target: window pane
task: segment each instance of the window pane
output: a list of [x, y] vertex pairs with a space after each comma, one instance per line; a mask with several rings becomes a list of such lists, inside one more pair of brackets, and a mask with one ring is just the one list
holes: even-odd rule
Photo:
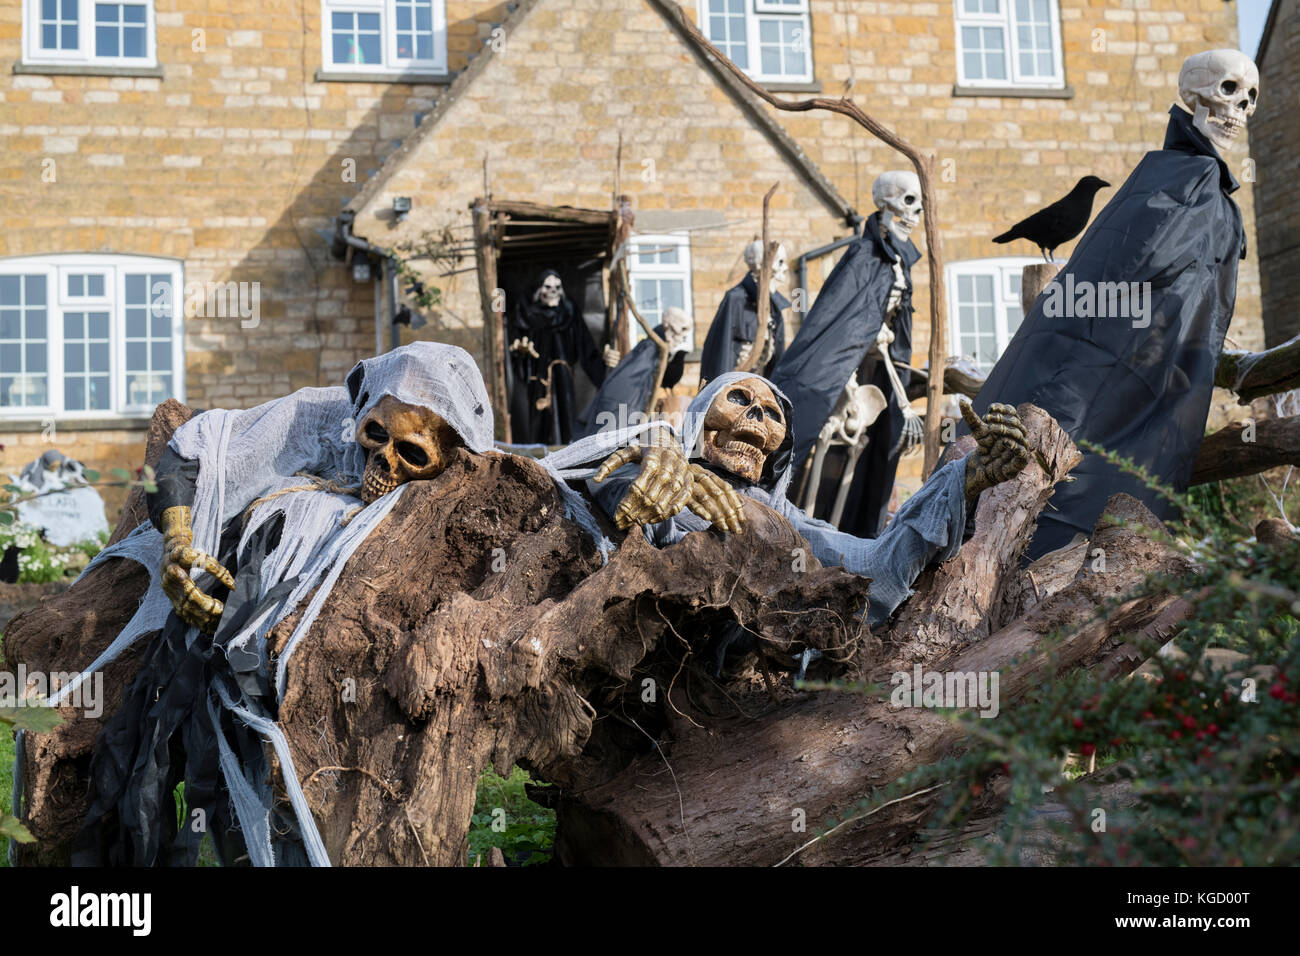
[[123, 56], [141, 58], [146, 56], [145, 47], [146, 30], [142, 27], [136, 28], [128, 27], [123, 30]]
[[64, 374], [85, 372], [85, 355], [84, 344], [79, 343], [66, 343], [64, 347]]
[[111, 381], [109, 376], [94, 376], [89, 379], [90, 395], [89, 408], [93, 410], [107, 410], [111, 408]]
[[84, 337], [84, 313], [76, 312], [66, 312], [64, 315], [64, 336], [68, 339], [78, 339]]
[[0, 306], [17, 306], [21, 304], [22, 298], [22, 277], [15, 275], [0, 276]]
[[92, 274], [87, 277], [87, 285], [88, 295], [93, 296], [104, 296], [105, 282], [103, 274]]
[[75, 49], [78, 47], [78, 26], [74, 24], [62, 26], [62, 40], [61, 49]]
[[42, 308], [29, 308], [26, 312], [24, 333], [26, 338], [44, 339], [46, 335], [46, 311]]
[[119, 55], [118, 38], [118, 31], [116, 26], [105, 27], [97, 25], [95, 30], [96, 44], [95, 52], [98, 57], [115, 57]]
[[58, 26], [55, 24], [43, 24], [41, 30], [41, 49], [58, 49], [58, 44], [57, 40], [58, 32]]
[[21, 334], [21, 312], [15, 309], [0, 310], [0, 340], [7, 339], [18, 339]]
[[66, 410], [86, 410], [85, 379], [82, 375], [75, 377], [65, 377], [64, 384], [64, 404]]
[[24, 285], [25, 303], [30, 306], [44, 306], [46, 302], [46, 278], [42, 275], [30, 275], [25, 277]]
[[146, 9], [144, 5], [124, 5], [122, 8], [124, 22], [128, 23], [143, 24], [146, 22]]
[[171, 366], [171, 342], [153, 342], [150, 347], [151, 357], [151, 369], [156, 370], [170, 370]]
[[72, 297], [79, 297], [85, 295], [84, 286], [85, 277], [78, 274], [70, 274], [68, 277], [67, 290], [67, 294]]
[[0, 344], [0, 372], [7, 373], [19, 373], [22, 369], [22, 350], [19, 344]]
[[131, 371], [148, 369], [148, 348], [147, 343], [142, 341], [137, 342], [130, 341], [126, 342], [126, 368]]

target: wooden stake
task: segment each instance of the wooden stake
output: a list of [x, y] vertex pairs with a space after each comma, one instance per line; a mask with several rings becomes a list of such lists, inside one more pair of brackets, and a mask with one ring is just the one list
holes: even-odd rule
[[763, 252], [758, 283], [756, 337], [751, 347], [749, 356], [737, 366], [736, 371], [750, 371], [754, 370], [766, 345], [770, 307], [770, 285], [772, 264], [778, 243], [770, 240], [769, 233], [769, 206], [771, 198], [779, 186], [779, 182], [774, 184], [764, 196], [762, 207], [762, 244]]

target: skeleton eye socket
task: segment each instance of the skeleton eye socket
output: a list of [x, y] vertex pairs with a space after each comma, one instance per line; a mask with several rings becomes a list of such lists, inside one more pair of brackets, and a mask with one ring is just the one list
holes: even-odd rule
[[370, 421], [365, 428], [365, 434], [371, 441], [382, 444], [387, 442], [389, 438], [387, 431], [377, 421]]
[[782, 417], [778, 408], [772, 405], [768, 405], [763, 407], [769, 418], [778, 423], [782, 422]]
[[1226, 80], [1221, 84], [1220, 91], [1226, 95], [1232, 95], [1237, 89], [1237, 83], [1232, 80]]
[[908, 206], [912, 205], [917, 201], [915, 196], [909, 194], [903, 197], [904, 204]]
[[409, 442], [398, 442], [395, 447], [397, 454], [410, 464], [418, 467], [422, 467], [428, 464], [429, 459], [427, 453], [417, 445]]
[[1256, 101], [1257, 95], [1257, 91], [1255, 88], [1251, 88], [1248, 92], [1249, 99], [1252, 103]]
[[728, 401], [742, 406], [746, 406], [750, 404], [750, 396], [740, 389], [735, 389], [728, 393]]

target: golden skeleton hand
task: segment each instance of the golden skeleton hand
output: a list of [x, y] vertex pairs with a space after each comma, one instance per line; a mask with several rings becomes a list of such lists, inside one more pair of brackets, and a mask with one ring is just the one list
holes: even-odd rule
[[210, 634], [215, 632], [224, 609], [222, 602], [200, 590], [190, 577], [191, 568], [197, 568], [210, 574], [226, 587], [233, 590], [235, 583], [230, 573], [211, 556], [193, 547], [193, 537], [190, 509], [184, 505], [166, 508], [162, 514], [164, 542], [161, 575], [161, 588], [171, 602], [178, 616], [186, 623]]
[[981, 491], [1013, 478], [1025, 468], [1031, 457], [1023, 425], [1013, 405], [991, 403], [985, 418], [981, 420], [969, 402], [963, 400], [960, 405], [961, 413], [977, 443], [977, 451], [967, 458], [966, 481], [966, 497], [973, 500]]
[[603, 462], [593, 479], [599, 483], [624, 465], [639, 461], [642, 465], [640, 472], [620, 503], [613, 517], [617, 526], [623, 530], [635, 524], [651, 524], [668, 519], [687, 508], [723, 531], [738, 532], [743, 529], [744, 514], [739, 495], [722, 479], [700, 466], [689, 462], [679, 445], [670, 441], [663, 443], [622, 448]]

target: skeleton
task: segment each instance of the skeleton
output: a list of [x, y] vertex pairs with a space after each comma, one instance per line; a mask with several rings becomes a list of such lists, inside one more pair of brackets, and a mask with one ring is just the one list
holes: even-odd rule
[[463, 444], [450, 424], [430, 409], [401, 402], [387, 394], [367, 414], [357, 428], [356, 440], [367, 452], [361, 491], [362, 500], [369, 504], [408, 481], [432, 479], [444, 471], [455, 448]]
[[[616, 510], [614, 519], [620, 528], [663, 521], [687, 508], [726, 531], [740, 531], [745, 517], [734, 489], [700, 466], [686, 461], [679, 447], [666, 440], [653, 447], [627, 447], [605, 460], [593, 479], [599, 483], [627, 462], [643, 461], [641, 472]], [[700, 456], [712, 466], [753, 485], [763, 479], [768, 459], [786, 440], [788, 425], [768, 381], [752, 375], [723, 387], [706, 410], [700, 437]], [[983, 420], [975, 413], [969, 401], [961, 399], [961, 412], [976, 442], [976, 449], [965, 458], [965, 495], [973, 503], [982, 491], [1016, 477], [1029, 462], [1030, 454], [1023, 425], [1013, 406], [994, 403]], [[878, 388], [858, 386], [853, 395], [860, 408], [845, 414], [871, 417], [884, 407]], [[866, 430], [869, 421], [854, 426]]]
[[1179, 95], [1194, 116], [1193, 125], [1220, 150], [1230, 150], [1256, 109], [1259, 81], [1258, 67], [1247, 56], [1237, 50], [1219, 49], [1196, 54], [1185, 60], [1179, 75]]
[[[779, 244], [772, 258], [769, 292], [774, 292], [788, 279], [788, 257], [784, 246]], [[760, 276], [764, 251], [762, 241], [757, 239], [746, 246], [743, 256], [750, 275], [757, 281]], [[775, 346], [773, 336], [769, 334], [765, 339], [764, 350], [757, 365], [760, 368], [765, 367], [771, 359]], [[738, 353], [738, 364], [742, 364], [748, 359], [752, 349], [752, 343], [743, 344]], [[769, 323], [781, 321], [780, 315], [769, 315]]]
[[878, 387], [871, 385], [859, 385], [855, 370], [840, 397], [835, 409], [823, 427], [812, 460], [812, 470], [804, 497], [803, 508], [810, 513], [814, 510], [826, 454], [831, 445], [848, 447], [847, 459], [829, 519], [831, 524], [838, 524], [842, 516], [848, 493], [857, 464], [865, 445], [865, 433], [887, 406], [887, 399]]
[[[564, 296], [563, 286], [559, 277], [555, 275], [548, 275], [543, 281], [534, 294], [533, 301], [550, 308], [558, 307]], [[522, 336], [512, 342], [510, 347], [512, 351], [528, 353], [532, 358], [540, 358], [533, 341], [527, 336]], [[611, 365], [608, 351], [604, 356], [604, 360], [609, 367], [618, 362], [616, 358]]]
[[[811, 508], [816, 500], [822, 468], [827, 451], [833, 445], [847, 445], [848, 464], [843, 474], [830, 520], [837, 524], [842, 515], [853, 473], [867, 443], [867, 429], [884, 410], [884, 406], [874, 410], [875, 395], [864, 392], [869, 388], [887, 402], [877, 387], [860, 385], [854, 372], [837, 402], [836, 409], [823, 427], [811, 457], [812, 474], [805, 487], [805, 508]], [[906, 242], [919, 222], [923, 209], [919, 178], [910, 170], [885, 171], [875, 180], [872, 190], [873, 199], [879, 210], [881, 224], [900, 242]], [[895, 337], [891, 325], [907, 287], [901, 261], [895, 260], [892, 266], [894, 278], [875, 346], [904, 417], [904, 423], [898, 450], [907, 455], [919, 447], [924, 437], [924, 421], [911, 407], [888, 350]], [[842, 427], [853, 420], [855, 428]]]

